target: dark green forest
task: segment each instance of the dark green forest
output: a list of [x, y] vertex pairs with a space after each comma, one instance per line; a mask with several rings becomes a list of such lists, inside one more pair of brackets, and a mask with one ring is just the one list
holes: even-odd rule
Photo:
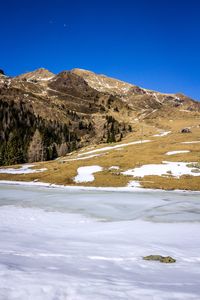
[[28, 161], [27, 155], [29, 146], [35, 132], [38, 130], [40, 134], [42, 143], [42, 155], [41, 160], [48, 160], [55, 159], [58, 155], [56, 146], [67, 142], [70, 151], [76, 148], [77, 137], [75, 133], [69, 131], [67, 124], [61, 124], [55, 121], [47, 121], [38, 116], [36, 116], [29, 105], [28, 109], [26, 104], [22, 102], [16, 103], [13, 101], [6, 101], [0, 101], [0, 165], [9, 165], [13, 164], [24, 163]]

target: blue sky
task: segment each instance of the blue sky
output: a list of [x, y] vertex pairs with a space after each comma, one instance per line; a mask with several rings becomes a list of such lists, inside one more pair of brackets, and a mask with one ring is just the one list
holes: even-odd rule
[[118, 78], [147, 88], [165, 92], [182, 92], [200, 101], [200, 1], [189, 1], [167, 0], [113, 1], [106, 0], [92, 1], [87, 0], [81, 1], [54, 0], [14, 1], [1, 1], [0, 31], [1, 35], [0, 58], [0, 67], [9, 75], [15, 75], [41, 67], [47, 68], [55, 73], [77, 67], [91, 70], [95, 72]]

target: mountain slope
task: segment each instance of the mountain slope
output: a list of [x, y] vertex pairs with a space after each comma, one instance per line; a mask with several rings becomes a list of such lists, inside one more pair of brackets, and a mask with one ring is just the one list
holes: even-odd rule
[[183, 120], [189, 117], [196, 118], [200, 117], [200, 104], [183, 95], [164, 94], [148, 90], [114, 79], [88, 71], [79, 69], [74, 69], [70, 71], [64, 71], [56, 75], [45, 69], [40, 69], [12, 78], [0, 74], [0, 134], [1, 138], [0, 151], [0, 164], [5, 165], [28, 162], [48, 160], [64, 155], [72, 151], [91, 144], [96, 144], [104, 142], [118, 142], [132, 132], [139, 133], [142, 124], [151, 128], [167, 128], [169, 119]]

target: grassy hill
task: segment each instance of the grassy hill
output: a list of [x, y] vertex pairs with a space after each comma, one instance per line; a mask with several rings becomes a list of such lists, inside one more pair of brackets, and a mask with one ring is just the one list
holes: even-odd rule
[[[0, 155], [0, 162], [2, 166], [18, 164], [12, 168], [19, 168], [21, 163], [30, 162], [37, 162], [33, 168], [46, 168], [47, 170], [39, 173], [15, 174], [0, 173], [0, 179], [8, 180], [37, 181], [68, 185], [105, 186], [127, 186], [132, 181], [139, 182], [142, 187], [152, 188], [200, 190], [200, 176], [198, 176], [200, 159], [200, 103], [180, 94], [172, 95], [151, 91], [101, 75], [98, 75], [88, 71], [77, 69], [70, 71], [65, 71], [55, 75], [44, 69], [40, 69], [11, 79], [1, 74], [0, 83], [0, 132], [1, 136]], [[170, 170], [165, 174], [156, 175], [150, 174], [139, 177], [122, 174], [128, 170], [152, 164], [152, 168], [162, 168], [165, 161], [185, 163], [192, 172], [188, 176], [187, 172], [179, 177], [175, 176]], [[102, 166], [102, 171], [94, 174], [95, 181], [78, 183], [74, 181], [78, 168], [93, 165]], [[189, 133], [182, 133], [182, 128], [188, 128]], [[179, 151], [171, 155], [166, 154], [171, 151]], [[114, 166], [118, 168], [110, 168]]]

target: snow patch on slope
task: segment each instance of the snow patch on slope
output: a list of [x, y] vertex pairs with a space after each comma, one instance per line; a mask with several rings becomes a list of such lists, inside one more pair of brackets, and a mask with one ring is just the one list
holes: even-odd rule
[[180, 150], [178, 151], [170, 151], [165, 154], [168, 155], [172, 155], [184, 153], [188, 153], [191, 151], [187, 150]]
[[11, 168], [0, 169], [0, 173], [3, 174], [27, 174], [43, 172], [47, 170], [47, 168], [35, 169], [30, 169], [36, 165], [28, 164], [27, 165], [23, 165], [23, 166], [17, 169]]
[[192, 172], [192, 168], [188, 167], [189, 163], [185, 162], [173, 162], [163, 161], [163, 163], [161, 164], [153, 164], [143, 165], [143, 166], [132, 169], [130, 169], [124, 172], [122, 172], [123, 175], [127, 175], [137, 177], [142, 177], [150, 175], [155, 175], [159, 176], [166, 175], [171, 175], [178, 178], [183, 175], [200, 176], [200, 174]]
[[162, 132], [158, 134], [152, 135], [155, 137], [161, 137], [166, 136], [172, 132], [170, 131], [164, 131], [166, 132]]
[[113, 166], [109, 167], [109, 170], [119, 170], [120, 169], [119, 166]]
[[83, 153], [78, 154], [78, 156], [86, 155], [87, 154], [91, 154], [93, 153], [106, 151], [113, 150], [128, 146], [133, 145], [145, 143], [152, 141], [150, 140], [139, 140], [141, 141], [136, 141], [123, 144], [117, 144], [119, 145], [105, 147], [93, 150]]
[[87, 156], [75, 158], [64, 160], [62, 161], [67, 162], [72, 161], [83, 160], [90, 159], [96, 157], [102, 156], [103, 155], [107, 153], [102, 153], [104, 154], [95, 154]]
[[189, 141], [185, 142], [181, 142], [181, 144], [193, 144], [200, 143], [200, 141]]
[[93, 166], [89, 166], [79, 167], [77, 170], [78, 175], [74, 178], [74, 181], [77, 183], [86, 182], [90, 182], [94, 181], [94, 176], [93, 174], [97, 172], [99, 172], [103, 170], [103, 168], [99, 166], [95, 166], [95, 165]]

